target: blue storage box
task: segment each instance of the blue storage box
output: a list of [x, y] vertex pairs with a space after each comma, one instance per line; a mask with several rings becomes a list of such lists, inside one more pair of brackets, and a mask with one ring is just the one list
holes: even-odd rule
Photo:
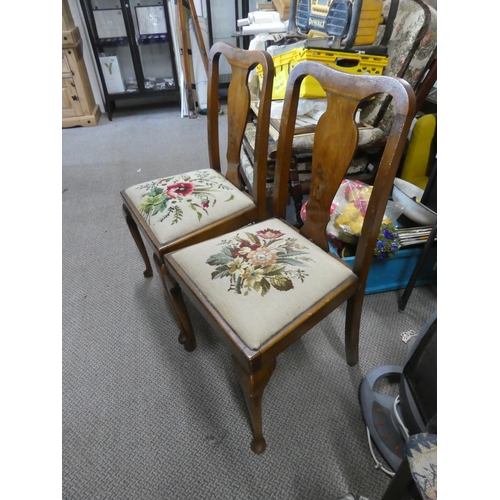
[[[394, 257], [382, 260], [377, 259], [373, 259], [369, 274], [365, 293], [369, 294], [401, 289], [405, 288], [417, 263], [419, 257], [423, 250], [423, 245], [418, 247], [406, 248], [399, 250]], [[437, 283], [437, 245], [434, 245], [430, 250], [415, 285], [416, 286], [428, 285]], [[352, 265], [354, 261], [354, 256], [342, 258], [344, 261]], [[331, 251], [335, 250], [330, 246]]]

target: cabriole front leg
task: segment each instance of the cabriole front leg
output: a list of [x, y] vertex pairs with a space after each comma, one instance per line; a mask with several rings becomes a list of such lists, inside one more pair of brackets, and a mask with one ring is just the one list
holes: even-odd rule
[[276, 366], [275, 358], [270, 365], [259, 370], [251, 373], [241, 365], [239, 361], [233, 356], [233, 363], [236, 374], [243, 391], [244, 395], [250, 414], [253, 430], [253, 439], [251, 444], [251, 448], [254, 453], [259, 454], [263, 453], [266, 448], [266, 442], [263, 435], [262, 418], [262, 399], [264, 389], [269, 381]]
[[124, 203], [123, 208], [125, 218], [130, 232], [143, 259], [146, 268], [143, 273], [145, 277], [151, 277], [153, 273], [152, 267], [149, 259], [147, 251], [138, 228], [127, 207]]

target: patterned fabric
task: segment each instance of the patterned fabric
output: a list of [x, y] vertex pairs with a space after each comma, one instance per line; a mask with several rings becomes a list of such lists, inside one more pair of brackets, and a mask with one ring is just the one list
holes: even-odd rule
[[[382, 74], [388, 76], [395, 76], [403, 78], [414, 88], [420, 83], [429, 62], [434, 54], [437, 44], [437, 13], [433, 8], [417, 0], [400, 0], [397, 14], [394, 23], [393, 31], [388, 47], [389, 62]], [[377, 125], [386, 135], [389, 131], [394, 118], [394, 111], [391, 103], [384, 113], [382, 119], [377, 123], [378, 116], [385, 99], [383, 96], [377, 96], [369, 105], [364, 108], [361, 114], [362, 122], [371, 125]], [[391, 1], [385, 0], [383, 14], [387, 16]], [[382, 35], [380, 32], [377, 42], [379, 42]]]
[[212, 279], [227, 279], [230, 284], [228, 291], [246, 295], [253, 291], [265, 296], [272, 287], [280, 291], [288, 291], [294, 288], [294, 281], [303, 283], [308, 275], [303, 268], [314, 264], [315, 262], [306, 247], [297, 242], [296, 238], [287, 237], [282, 231], [269, 229], [265, 229], [251, 232], [251, 227], [248, 232], [222, 241], [220, 251], [207, 259], [207, 264], [216, 267], [212, 274]]
[[139, 211], [161, 244], [166, 244], [178, 238], [209, 225], [231, 214], [254, 206], [253, 200], [238, 189], [222, 175], [212, 169], [203, 169], [165, 178], [157, 179], [130, 187], [125, 191]]
[[[251, 186], [253, 186], [253, 176], [254, 172], [253, 165], [248, 157], [242, 147], [242, 151], [240, 153], [240, 165], [243, 170], [246, 177]], [[266, 182], [266, 195], [268, 198], [272, 198], [273, 190], [273, 182]], [[274, 172], [268, 172], [269, 177], [272, 173], [274, 176]]]
[[190, 278], [199, 290], [248, 347], [256, 349], [344, 281], [353, 276], [352, 271], [305, 238], [292, 228], [278, 219], [271, 219], [242, 229], [227, 235], [194, 245], [173, 253], [172, 258]]
[[[293, 137], [292, 150], [295, 155], [310, 155], [312, 152], [314, 135], [304, 135]], [[381, 129], [370, 127], [363, 127], [359, 129], [358, 145], [363, 146], [373, 144], [383, 138], [384, 134]], [[253, 185], [253, 164], [242, 148], [240, 155], [240, 160], [241, 166], [250, 184]], [[352, 160], [346, 174], [354, 174], [362, 171], [366, 168], [367, 161], [364, 157], [361, 159], [356, 157]], [[256, 128], [253, 123], [249, 123], [246, 127], [245, 134], [251, 148], [254, 149], [255, 145], [255, 138]], [[272, 191], [273, 183], [270, 179], [270, 175], [268, 174], [269, 179], [266, 184], [268, 196], [272, 196]]]
[[413, 479], [418, 488], [421, 495], [424, 500], [437, 500], [437, 434], [421, 433], [411, 436], [405, 446], [405, 450], [408, 460]]
[[[385, 135], [380, 129], [371, 127], [361, 127], [359, 129], [358, 146], [363, 146], [371, 144], [381, 139]], [[314, 135], [306, 135], [302, 136], [295, 136], [293, 140], [293, 146], [292, 146], [294, 154], [304, 154], [311, 153], [314, 139]], [[348, 173], [356, 173], [349, 170], [348, 170]], [[351, 169], [350, 165], [349, 169]]]

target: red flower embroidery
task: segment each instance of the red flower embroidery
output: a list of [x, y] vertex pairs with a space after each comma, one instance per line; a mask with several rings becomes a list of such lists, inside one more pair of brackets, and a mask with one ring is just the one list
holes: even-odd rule
[[245, 241], [241, 242], [238, 248], [232, 250], [231, 252], [234, 257], [238, 257], [247, 258], [248, 254], [252, 251], [254, 251], [258, 249], [262, 245], [256, 244], [251, 244]]
[[166, 193], [169, 197], [173, 198], [177, 198], [179, 196], [187, 196], [193, 192], [195, 185], [191, 183], [185, 182], [179, 182], [181, 183], [176, 183], [166, 187]]

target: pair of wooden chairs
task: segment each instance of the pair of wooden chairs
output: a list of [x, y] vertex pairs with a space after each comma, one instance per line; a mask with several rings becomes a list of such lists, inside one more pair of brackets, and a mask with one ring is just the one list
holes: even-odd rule
[[[276, 365], [277, 356], [334, 310], [346, 302], [345, 345], [348, 365], [358, 363], [359, 330], [365, 287], [374, 247], [408, 132], [415, 103], [413, 91], [405, 81], [394, 78], [350, 75], [313, 62], [297, 65], [290, 74], [281, 124], [274, 186], [272, 214], [266, 214], [265, 203], [266, 154], [273, 69], [271, 58], [265, 52], [240, 50], [220, 42], [210, 49], [208, 118], [208, 138], [211, 168], [147, 182], [122, 191], [125, 217], [146, 265], [145, 275], [150, 276], [152, 271], [141, 234], [153, 248], [155, 259], [180, 328], [179, 340], [189, 352], [196, 347], [195, 335], [183, 300], [184, 294], [192, 301], [230, 350], [235, 370], [249, 409], [253, 430], [252, 451], [262, 453], [266, 446], [262, 425], [262, 395]], [[353, 267], [329, 252], [325, 230], [329, 217], [330, 204], [345, 174], [357, 146], [358, 132], [354, 119], [358, 105], [381, 91], [393, 95], [395, 117], [373, 188]], [[310, 198], [307, 207], [307, 219], [300, 232], [286, 221], [289, 170], [300, 85], [306, 75], [313, 75], [327, 92], [328, 107], [318, 124], [315, 137]], [[264, 74], [256, 136], [253, 199], [242, 191], [238, 171], [244, 131], [249, 112], [248, 73], [256, 64], [263, 64]], [[228, 167], [225, 178], [220, 172], [218, 125], [218, 65], [222, 54], [232, 67], [232, 79], [228, 91]]]

